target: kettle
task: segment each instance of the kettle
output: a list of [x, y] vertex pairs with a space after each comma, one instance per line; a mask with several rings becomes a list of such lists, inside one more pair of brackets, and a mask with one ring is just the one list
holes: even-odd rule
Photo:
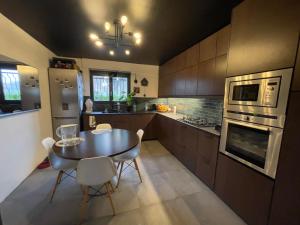
[[67, 125], [63, 125], [59, 126], [56, 130], [56, 134], [62, 141], [64, 145], [72, 145], [74, 141], [74, 137], [75, 139], [77, 135], [77, 131], [78, 125], [76, 124], [69, 124]]

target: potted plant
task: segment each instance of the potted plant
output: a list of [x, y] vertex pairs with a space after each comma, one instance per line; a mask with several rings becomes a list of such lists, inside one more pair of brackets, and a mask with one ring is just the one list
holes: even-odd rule
[[120, 99], [120, 101], [126, 101], [127, 106], [127, 110], [128, 112], [132, 111], [132, 108], [134, 101], [133, 97], [135, 96], [135, 92], [131, 91], [133, 92], [131, 92], [126, 96], [127, 95], [123, 95]]

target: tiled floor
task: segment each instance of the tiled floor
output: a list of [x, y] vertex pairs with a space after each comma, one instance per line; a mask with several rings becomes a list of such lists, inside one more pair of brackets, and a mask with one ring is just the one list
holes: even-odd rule
[[[117, 214], [116, 216], [111, 216], [112, 212], [107, 197], [101, 197], [94, 198], [89, 202], [88, 218], [85, 225], [171, 225], [241, 225], [245, 223], [229, 208], [207, 187], [185, 168], [181, 163], [156, 141], [149, 141], [142, 144], [142, 152], [138, 162], [142, 173], [143, 183], [140, 183], [135, 170], [131, 169], [127, 170], [122, 179], [119, 187], [113, 195], [113, 199]], [[37, 170], [20, 185], [3, 203], [1, 207], [4, 225], [72, 225], [78, 224], [79, 218], [79, 208], [82, 194], [79, 187], [75, 180], [71, 179], [64, 180], [58, 188], [54, 198], [53, 203], [49, 203], [49, 194], [57, 173], [49, 168], [45, 170]]]

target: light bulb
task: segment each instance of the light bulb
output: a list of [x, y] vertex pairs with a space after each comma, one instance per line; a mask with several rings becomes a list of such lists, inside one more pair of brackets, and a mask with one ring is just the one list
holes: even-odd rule
[[143, 38], [142, 37], [141, 33], [137, 32], [133, 34], [134, 38], [139, 39]]
[[99, 40], [95, 42], [95, 44], [96, 46], [101, 47], [103, 46], [103, 42], [102, 42]]
[[130, 55], [130, 50], [126, 49], [125, 52], [126, 55]]
[[105, 22], [105, 26], [104, 24], [105, 28], [105, 31], [109, 31], [111, 26], [109, 22]]
[[114, 55], [114, 51], [112, 50], [110, 50], [109, 53], [112, 57]]
[[135, 42], [136, 45], [140, 45], [141, 43], [141, 39], [136, 39]]
[[128, 22], [128, 20], [127, 16], [123, 15], [120, 20], [121, 20], [121, 23], [123, 26], [127, 24], [126, 23]]
[[91, 40], [95, 40], [99, 39], [97, 34], [93, 33], [89, 33], [91, 34], [89, 36]]

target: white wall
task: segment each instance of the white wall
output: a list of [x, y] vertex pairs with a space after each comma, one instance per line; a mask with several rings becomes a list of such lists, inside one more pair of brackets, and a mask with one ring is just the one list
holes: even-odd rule
[[55, 55], [1, 14], [0, 13], [0, 54], [4, 55], [37, 68], [39, 72], [42, 104], [42, 110], [8, 117], [0, 118], [0, 202], [2, 202], [7, 196], [12, 191], [31, 173], [46, 155], [42, 150], [40, 140], [45, 137], [52, 136], [50, 102], [48, 84], [48, 60]]
[[[83, 71], [85, 91], [85, 96], [90, 96], [90, 76], [89, 71], [90, 69], [107, 70], [115, 70], [122, 71], [131, 72], [131, 87], [133, 91], [134, 84], [135, 74], [136, 76], [140, 87], [141, 93], [136, 95], [136, 97], [143, 97], [144, 93], [146, 94], [146, 97], [158, 97], [158, 82], [159, 66], [128, 63], [111, 61], [88, 59], [82, 58], [84, 59], [76, 59], [77, 63]], [[145, 77], [149, 81], [149, 85], [145, 88], [140, 85], [140, 81]]]

